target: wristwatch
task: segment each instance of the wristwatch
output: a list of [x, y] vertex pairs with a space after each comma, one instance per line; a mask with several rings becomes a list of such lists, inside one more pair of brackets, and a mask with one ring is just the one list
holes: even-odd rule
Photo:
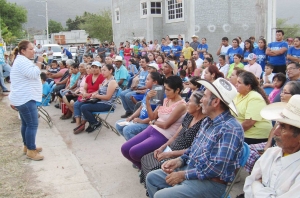
[[152, 120], [152, 124], [153, 126], [156, 121], [156, 118], [155, 120]]

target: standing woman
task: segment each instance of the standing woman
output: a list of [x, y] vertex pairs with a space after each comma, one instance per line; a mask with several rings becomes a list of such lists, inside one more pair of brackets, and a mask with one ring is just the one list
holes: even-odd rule
[[246, 65], [248, 64], [248, 60], [246, 60], [246, 59], [250, 53], [253, 53], [254, 48], [253, 44], [251, 40], [247, 39], [248, 40], [245, 40], [244, 44], [243, 59], [243, 64]]
[[23, 152], [26, 153], [27, 157], [33, 160], [42, 160], [44, 157], [38, 153], [43, 149], [36, 147], [35, 141], [38, 125], [38, 111], [36, 106], [36, 102], [42, 102], [42, 85], [40, 77], [40, 71], [43, 58], [39, 56], [35, 65], [30, 59], [34, 59], [34, 46], [30, 41], [22, 40], [15, 49], [13, 53], [15, 57], [11, 71], [10, 75], [11, 79], [11, 91], [9, 95], [9, 99], [11, 104], [18, 110], [21, 118], [21, 132], [24, 146]]
[[266, 40], [264, 38], [260, 38], [258, 43], [258, 47], [253, 50], [253, 52], [257, 57], [257, 58], [256, 62], [261, 65], [263, 71], [264, 71], [267, 60], [266, 50], [267, 46]]
[[130, 58], [131, 58], [132, 48], [131, 50], [130, 45], [127, 41], [126, 46], [124, 49], [124, 58], [126, 62], [126, 69], [128, 67]]

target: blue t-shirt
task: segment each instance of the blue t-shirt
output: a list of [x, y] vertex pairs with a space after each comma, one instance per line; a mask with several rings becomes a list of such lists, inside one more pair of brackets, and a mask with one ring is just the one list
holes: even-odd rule
[[[250, 51], [245, 51], [243, 55], [244, 60], [247, 58], [250, 53]], [[249, 63], [246, 61], [242, 63], [245, 65], [247, 65]]]
[[146, 80], [148, 73], [148, 71], [141, 71], [139, 75], [139, 82], [137, 87], [139, 88], [140, 87], [144, 87], [145, 85]]
[[71, 52], [69, 52], [65, 47], [63, 50], [63, 54], [64, 52], [68, 58], [68, 59], [72, 59], [72, 55]]
[[[149, 89], [148, 89], [145, 94], [142, 100], [142, 108], [140, 112], [139, 118], [143, 120], [144, 119], [148, 118], [149, 117], [148, 114], [146, 106], [146, 99], [147, 93], [151, 90]], [[154, 111], [156, 107], [156, 106], [155, 104], [151, 104], [151, 109]]]
[[[285, 65], [286, 63], [286, 53], [276, 56], [269, 56], [269, 61], [271, 65], [276, 66], [281, 65]], [[284, 41], [280, 41], [282, 42], [273, 42], [268, 44], [268, 47], [272, 50], [281, 50], [279, 49], [284, 48], [288, 49], [288, 44]]]
[[182, 49], [182, 47], [178, 45], [176, 46], [172, 46], [172, 49], [171, 49], [175, 57], [179, 57], [181, 53]]
[[70, 80], [70, 88], [74, 86], [81, 74], [80, 72], [77, 72], [77, 74], [72, 74]]
[[[136, 65], [132, 64], [131, 63], [128, 67], [128, 71], [130, 74], [130, 72], [133, 74], [137, 74], [138, 72], [137, 67], [136, 69]], [[133, 71], [134, 72], [132, 72], [132, 71]]]
[[127, 84], [128, 71], [127, 70], [122, 64], [121, 67], [118, 69], [116, 68], [114, 76], [116, 81], [118, 82], [122, 79], [124, 79], [123, 83], [121, 84], [124, 86], [128, 85]]
[[124, 57], [124, 50], [120, 50], [119, 53], [119, 54], [123, 59]]
[[267, 56], [264, 49], [261, 49], [257, 47], [257, 48], [254, 49], [253, 52], [257, 57], [257, 58], [256, 62], [261, 65], [263, 71], [264, 71], [267, 59]]
[[49, 84], [46, 82], [44, 82], [42, 86], [42, 95], [43, 93], [42, 99], [42, 103], [38, 103], [40, 104], [44, 104], [42, 105], [47, 106], [50, 101], [51, 97], [49, 97], [51, 96], [47, 97], [50, 92], [50, 88], [51, 89]]
[[161, 51], [167, 55], [170, 55], [171, 47], [169, 46], [162, 46], [161, 49]]
[[[208, 50], [208, 45], [206, 44], [199, 44], [197, 48], [197, 49], [201, 50], [206, 49], [206, 53]], [[203, 60], [204, 60], [204, 56], [202, 52], [200, 52], [199, 57]]]
[[231, 48], [229, 48], [226, 55], [229, 57], [229, 64], [231, 64], [235, 61], [234, 60], [233, 58], [235, 54], [241, 54], [239, 55], [243, 56], [243, 51], [241, 47], [238, 47], [234, 49], [232, 46]]
[[[300, 58], [300, 49], [297, 49], [293, 46], [288, 49], [288, 53], [287, 54], [294, 57], [299, 58]], [[289, 62], [291, 62], [290, 60]]]
[[0, 48], [0, 64], [4, 64], [5, 63], [4, 50], [2, 46]]

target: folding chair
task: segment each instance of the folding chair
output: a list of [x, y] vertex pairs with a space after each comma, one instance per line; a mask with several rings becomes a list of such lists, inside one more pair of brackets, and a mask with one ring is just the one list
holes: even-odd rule
[[226, 191], [225, 195], [221, 197], [224, 198], [230, 198], [229, 194], [234, 185], [236, 180], [242, 169], [245, 165], [247, 161], [250, 154], [250, 149], [247, 143], [244, 142], [243, 145], [243, 154], [240, 160], [239, 165], [240, 163], [240, 168], [239, 168], [233, 181], [230, 185]]
[[[96, 119], [100, 122], [101, 122], [101, 126], [100, 126], [97, 134], [94, 140], [96, 140], [102, 128], [102, 126], [104, 126], [109, 129], [110, 129], [119, 136], [121, 135], [117, 132], [117, 131], [114, 126], [111, 125], [106, 121], [110, 113], [114, 113], [115, 109], [113, 109], [113, 106], [116, 106], [118, 98], [119, 98], [122, 91], [122, 89], [121, 88], [117, 88], [118, 90], [116, 96], [116, 97], [112, 102], [112, 106], [109, 111], [99, 112], [94, 112], [91, 114], [95, 115]], [[106, 117], [103, 119], [99, 116], [102, 114], [106, 114]]]
[[52, 93], [55, 86], [54, 81], [53, 81], [49, 83], [50, 89], [50, 91], [43, 102], [42, 103], [37, 105], [38, 112], [42, 113], [40, 114], [41, 118], [47, 122], [50, 128], [52, 127], [53, 123], [51, 118], [49, 114], [43, 107], [44, 106], [49, 106], [49, 104], [43, 104], [50, 98], [51, 100], [51, 93]]

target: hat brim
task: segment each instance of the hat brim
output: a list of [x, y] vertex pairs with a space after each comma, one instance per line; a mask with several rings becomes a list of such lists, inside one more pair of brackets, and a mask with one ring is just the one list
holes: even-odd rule
[[222, 101], [224, 102], [224, 104], [228, 106], [235, 115], [238, 116], [238, 112], [232, 100], [230, 103], [227, 103], [227, 102], [223, 100], [223, 98], [218, 90], [213, 84], [206, 80], [202, 79], [203, 80], [196, 81], [201, 84], [207, 89], [210, 91]]
[[190, 38], [200, 38], [197, 36], [193, 36]]
[[276, 102], [278, 103], [273, 103], [266, 106], [261, 110], [260, 114], [264, 119], [281, 122], [287, 124], [300, 128], [300, 121], [298, 120], [293, 120], [286, 117], [282, 115], [283, 110], [286, 108], [287, 103], [283, 102]]

